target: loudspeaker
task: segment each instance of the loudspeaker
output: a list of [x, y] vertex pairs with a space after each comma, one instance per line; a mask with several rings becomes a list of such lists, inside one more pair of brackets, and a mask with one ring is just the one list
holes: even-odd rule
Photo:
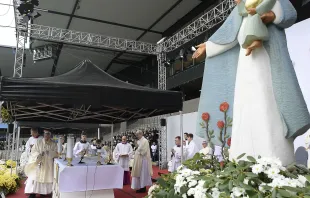
[[14, 125], [15, 124], [8, 124], [8, 133], [13, 133]]
[[166, 119], [162, 119], [160, 120], [160, 124], [163, 128], [163, 126], [166, 126]]

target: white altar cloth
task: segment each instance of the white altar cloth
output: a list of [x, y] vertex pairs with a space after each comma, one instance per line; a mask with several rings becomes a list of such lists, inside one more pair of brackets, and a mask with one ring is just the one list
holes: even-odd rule
[[66, 166], [67, 162], [60, 159], [55, 159], [55, 164], [59, 164], [59, 169], [58, 184], [60, 193], [79, 192], [91, 191], [113, 189], [123, 189], [123, 178], [124, 172], [123, 168], [118, 165], [106, 165], [96, 166], [96, 161], [84, 160], [86, 162], [83, 164], [78, 164], [79, 160], [75, 158], [72, 163], [73, 166], [71, 167]]

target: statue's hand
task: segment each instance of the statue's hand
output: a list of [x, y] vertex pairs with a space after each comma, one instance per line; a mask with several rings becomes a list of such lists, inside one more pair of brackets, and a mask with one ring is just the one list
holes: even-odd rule
[[267, 24], [272, 23], [275, 19], [276, 17], [273, 11], [268, 11], [270, 12], [264, 13], [265, 14], [261, 15], [261, 20], [262, 18], [263, 23]]
[[206, 53], [206, 45], [207, 44], [203, 43], [195, 47], [197, 48], [197, 49], [192, 56], [193, 59], [196, 59], [202, 56]]

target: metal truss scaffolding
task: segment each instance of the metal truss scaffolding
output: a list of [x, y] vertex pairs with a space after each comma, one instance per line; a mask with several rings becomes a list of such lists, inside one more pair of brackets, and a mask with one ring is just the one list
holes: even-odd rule
[[211, 10], [207, 12], [197, 19], [168, 39], [163, 43], [163, 51], [166, 52], [170, 52], [203, 33], [209, 30], [226, 19], [230, 13], [230, 12], [235, 6], [234, 0], [225, 0]]
[[25, 46], [27, 41], [28, 23], [24, 23], [23, 20], [22, 15], [21, 17], [18, 13], [20, 12], [17, 10], [17, 4], [18, 6], [17, 0], [13, 0], [14, 8], [15, 19], [16, 33], [17, 44], [16, 42], [15, 56], [14, 69], [13, 77], [17, 77], [18, 78], [22, 77], [23, 70], [25, 58]]
[[157, 47], [157, 52], [158, 70], [158, 89], [165, 90], [166, 90], [166, 69], [165, 65], [166, 57], [166, 53], [163, 52], [163, 45], [161, 44], [160, 43]]
[[53, 41], [79, 45], [90, 46], [99, 48], [110, 49], [114, 49], [122, 51], [123, 50], [147, 54], [151, 54], [156, 55], [156, 45], [151, 43], [143, 42], [127, 39], [113, 37], [96, 34], [77, 31], [59, 28], [40, 25], [36, 24], [32, 24], [29, 28], [29, 37], [49, 41]]

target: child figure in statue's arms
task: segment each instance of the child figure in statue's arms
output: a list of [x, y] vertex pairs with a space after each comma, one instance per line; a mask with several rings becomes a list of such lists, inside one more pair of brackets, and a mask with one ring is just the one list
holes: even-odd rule
[[261, 47], [263, 41], [268, 40], [269, 35], [268, 34], [268, 30], [266, 26], [261, 19], [261, 15], [268, 12], [272, 9], [276, 2], [276, 0], [245, 0], [245, 2], [242, 0], [235, 0], [236, 3], [238, 7], [239, 14], [242, 16], [248, 16], [248, 18], [245, 25], [245, 39], [241, 46], [242, 46], [242, 48], [246, 49], [246, 56], [250, 55], [254, 49]]

